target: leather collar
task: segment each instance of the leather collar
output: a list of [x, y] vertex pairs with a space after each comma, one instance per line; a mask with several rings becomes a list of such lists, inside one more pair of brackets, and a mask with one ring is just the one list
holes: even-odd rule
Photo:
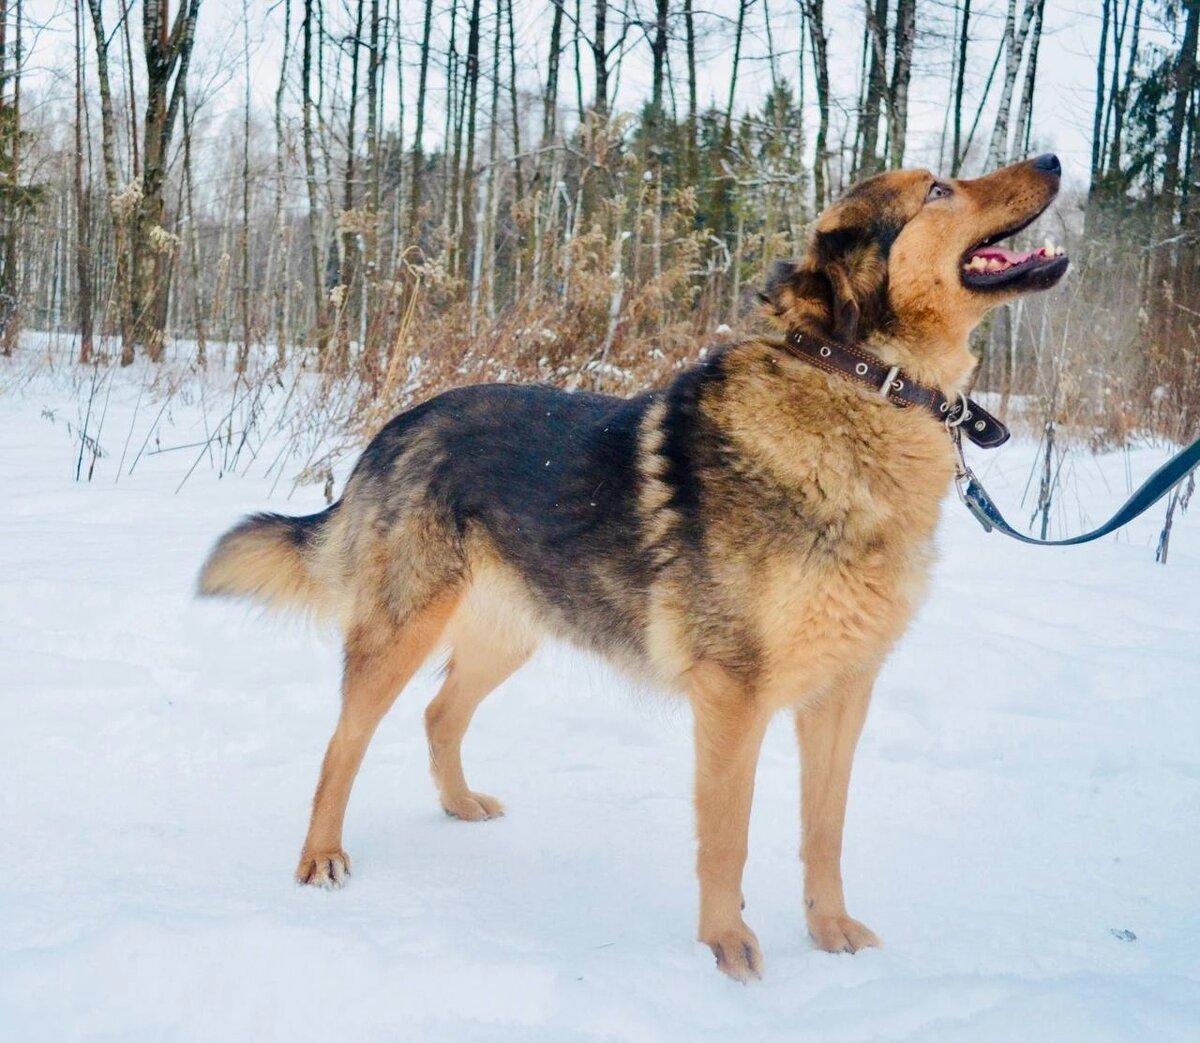
[[973, 443], [983, 448], [995, 448], [1005, 443], [1011, 436], [1007, 427], [973, 400], [961, 394], [956, 402], [949, 401], [938, 389], [913, 381], [900, 367], [890, 367], [862, 348], [835, 342], [796, 328], [787, 334], [782, 346], [789, 354], [827, 373], [839, 375], [874, 391], [881, 397], [899, 406], [920, 408], [951, 428], [958, 428]]

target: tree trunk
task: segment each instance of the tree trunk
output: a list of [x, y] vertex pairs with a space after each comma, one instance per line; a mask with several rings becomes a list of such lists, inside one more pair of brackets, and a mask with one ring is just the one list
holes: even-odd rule
[[655, 0], [655, 13], [654, 34], [651, 40], [652, 60], [652, 91], [650, 109], [651, 125], [649, 129], [648, 142], [651, 146], [662, 146], [658, 139], [661, 132], [663, 110], [663, 85], [668, 37], [668, 0]]
[[378, 379], [378, 359], [367, 343], [369, 316], [375, 307], [374, 290], [378, 276], [379, 256], [379, 232], [381, 191], [379, 125], [379, 107], [381, 63], [380, 35], [381, 23], [380, 0], [371, 0], [368, 52], [366, 148], [367, 155], [366, 202], [361, 234], [365, 251], [363, 270], [360, 275], [359, 316], [359, 351], [371, 380]]
[[474, 214], [476, 177], [475, 164], [475, 142], [477, 122], [477, 105], [478, 97], [481, 0], [472, 0], [468, 26], [468, 39], [465, 69], [465, 96], [464, 103], [466, 108], [465, 161], [463, 170], [460, 206], [462, 216], [460, 256], [464, 265], [476, 232]]
[[[449, 271], [457, 275], [461, 243], [461, 199], [460, 195], [462, 164], [464, 106], [462, 102], [465, 92], [458, 89], [458, 55], [456, 49], [457, 13], [457, 0], [451, 0], [451, 25], [448, 54], [447, 81], [446, 129], [443, 137], [445, 154], [449, 165], [443, 177], [444, 224], [449, 234]], [[449, 146], [453, 130], [453, 149]]]
[[955, 81], [953, 109], [954, 133], [950, 172], [951, 178], [959, 175], [964, 157], [964, 149], [962, 139], [962, 115], [965, 79], [965, 72], [968, 52], [971, 0], [963, 0], [957, 59], [957, 72]]
[[1036, 0], [1036, 11], [1033, 24], [1025, 75], [1012, 145], [1009, 151], [1008, 162], [1014, 162], [1028, 151], [1032, 120], [1032, 111], [1039, 49], [1042, 29], [1045, 0]]
[[688, 184], [696, 185], [699, 179], [698, 118], [696, 64], [696, 45], [693, 8], [693, 0], [684, 0], [684, 9], [688, 95], [688, 108], [686, 154], [686, 163], [685, 167]]
[[711, 207], [710, 224], [717, 237], [724, 240], [730, 234], [733, 167], [733, 112], [746, 16], [751, 0], [739, 0], [738, 16], [736, 24], [730, 86], [722, 126], [721, 137], [713, 183], [714, 187], [713, 203]]
[[513, 0], [506, 0], [506, 4], [509, 40], [509, 98], [513, 143], [514, 199], [523, 199], [524, 190], [521, 154], [520, 117], [517, 83], [517, 64], [515, 44], [515, 32], [513, 6]]
[[1101, 179], [1103, 145], [1102, 138], [1105, 104], [1106, 65], [1108, 42], [1111, 19], [1111, 9], [1115, 0], [1102, 0], [1099, 51], [1097, 62], [1096, 85], [1091, 148], [1090, 181], [1091, 186], [1098, 186]]
[[472, 281], [471, 319], [474, 330], [481, 302], [486, 317], [490, 319], [495, 318], [495, 237], [497, 217], [499, 162], [499, 120], [501, 33], [505, 0], [497, 0], [496, 8], [497, 26], [493, 37], [491, 105], [488, 153], [488, 169], [485, 193], [481, 193], [480, 217], [475, 246], [475, 262]]
[[143, 38], [147, 86], [142, 157], [142, 197], [137, 211], [133, 242], [134, 310], [132, 322], [135, 342], [142, 345], [153, 362], [162, 359], [169, 286], [166, 260], [173, 245], [163, 226], [165, 211], [164, 193], [168, 152], [190, 64], [200, 0], [181, 0], [173, 25], [169, 28], [168, 0], [143, 0]]
[[248, 363], [251, 338], [250, 304], [251, 300], [249, 253], [250, 223], [249, 208], [249, 150], [251, 89], [249, 34], [249, 16], [247, 0], [242, 1], [244, 86], [244, 106], [242, 168], [242, 226], [240, 240], [240, 258], [239, 301], [241, 317], [242, 334], [236, 357], [236, 372], [240, 374], [245, 372]]
[[1154, 240], [1151, 253], [1150, 306], [1147, 310], [1156, 317], [1157, 335], [1152, 340], [1153, 379], [1181, 391], [1195, 366], [1175, 345], [1172, 334], [1179, 302], [1174, 301], [1170, 279], [1174, 260], [1186, 251], [1173, 249], [1169, 242], [1174, 236], [1175, 213], [1180, 204], [1181, 168], [1181, 149], [1186, 137], [1187, 117], [1197, 77], [1197, 49], [1200, 32], [1200, 2], [1193, 0], [1187, 5], [1185, 29], [1170, 81], [1173, 97], [1167, 135], [1163, 151], [1163, 180], [1154, 215]]
[[1005, 57], [1005, 72], [995, 125], [987, 155], [987, 166], [989, 170], [999, 166], [1007, 154], [1008, 130], [1013, 94], [1024, 50], [1025, 41], [1037, 6], [1043, 0], [1025, 0], [1020, 26], [1016, 25], [1016, 0], [1008, 0], [1003, 38]]
[[595, 76], [595, 95], [593, 110], [599, 117], [606, 118], [608, 113], [608, 74], [606, 40], [607, 0], [595, 0], [595, 10], [594, 33], [591, 46], [593, 56]]
[[911, 76], [912, 57], [916, 31], [916, 0], [897, 0], [893, 68], [890, 91], [891, 101], [889, 108], [889, 167], [899, 169], [903, 164], [906, 141], [909, 85]]
[[314, 144], [313, 115], [313, 100], [311, 86], [314, 5], [320, 0], [304, 0], [302, 71], [302, 91], [303, 145], [308, 206], [308, 223], [313, 301], [313, 323], [318, 354], [323, 361], [328, 341], [323, 274], [319, 236], [320, 212]]
[[423, 22], [422, 39], [419, 63], [417, 104], [411, 167], [411, 192], [409, 218], [409, 245], [417, 245], [419, 239], [421, 186], [423, 159], [423, 133], [425, 118], [427, 79], [429, 63], [433, 0], [425, 0]]
[[198, 367], [204, 368], [207, 362], [206, 339], [207, 323], [202, 300], [198, 233], [194, 205], [194, 190], [191, 149], [192, 131], [189, 102], [185, 93], [182, 105], [183, 130], [184, 200], [187, 210], [188, 244], [192, 283], [192, 316], [197, 345], [196, 358]]
[[113, 227], [114, 289], [108, 304], [110, 319], [104, 325], [111, 327], [111, 312], [115, 311], [120, 333], [121, 345], [120, 364], [125, 367], [134, 360], [134, 338], [131, 320], [132, 316], [129, 249], [128, 244], [128, 220], [131, 215], [131, 199], [123, 194], [115, 158], [116, 134], [108, 60], [107, 37], [103, 22], [101, 0], [88, 0], [97, 53], [97, 73], [100, 101], [103, 164], [107, 194], [108, 212]]
[[75, 0], [75, 97], [76, 107], [74, 131], [75, 145], [74, 177], [77, 293], [79, 304], [79, 320], [80, 341], [78, 358], [81, 364], [91, 363], [93, 352], [93, 300], [91, 278], [91, 228], [89, 195], [85, 191], [83, 171], [84, 165], [84, 144], [83, 123], [85, 117], [83, 55], [83, 21], [80, 0]]
[[554, 11], [551, 28], [547, 81], [543, 101], [543, 120], [541, 144], [544, 148], [554, 140], [556, 133], [559, 73], [561, 53], [561, 34], [565, 0], [551, 0]]
[[1125, 116], [1127, 112], [1130, 94], [1135, 77], [1135, 65], [1138, 51], [1143, 0], [1136, 0], [1132, 29], [1132, 41], [1127, 51], [1128, 57], [1124, 81], [1113, 96], [1112, 127], [1109, 144], [1110, 150], [1106, 177], [1116, 179], [1119, 175]]
[[356, 127], [359, 87], [360, 53], [363, 26], [364, 0], [357, 0], [355, 6], [356, 18], [351, 47], [351, 78], [346, 138], [346, 156], [343, 171], [341, 212], [339, 219], [341, 227], [341, 253], [338, 279], [341, 296], [335, 313], [336, 373], [344, 373], [349, 361], [349, 317], [355, 314], [356, 294], [361, 288], [356, 285], [359, 245], [358, 222], [353, 214], [356, 171]]
[[284, 29], [280, 73], [274, 100], [275, 162], [275, 183], [273, 225], [273, 248], [280, 259], [274, 289], [274, 311], [277, 365], [283, 366], [288, 336], [288, 302], [290, 298], [289, 281], [290, 235], [284, 209], [284, 200], [286, 188], [285, 173], [284, 99], [291, 42], [291, 0], [284, 0]]
[[[4, 135], [9, 141], [9, 165], [4, 175], [7, 182], [8, 200], [0, 219], [3, 224], [3, 246], [0, 260], [0, 355], [11, 356], [15, 348], [21, 324], [20, 306], [21, 302], [17, 257], [22, 224], [21, 217], [22, 206], [20, 186], [22, 130], [21, 119], [21, 96], [23, 56], [23, 6], [21, 0], [14, 4], [15, 27], [12, 72], [8, 72], [5, 55], [0, 61], [0, 101], [6, 79], [12, 82], [12, 100], [6, 104]], [[0, 9], [0, 23], [7, 29], [9, 7], [6, 1]]]
[[572, 22], [573, 28], [573, 40], [576, 98], [577, 110], [580, 123], [582, 124], [586, 113], [583, 96], [583, 82], [581, 48], [582, 21], [581, 10], [581, 0], [575, 0], [574, 18]]
[[857, 178], [869, 177], [880, 169], [877, 144], [880, 115], [887, 91], [886, 78], [886, 56], [888, 32], [888, 0], [875, 0], [874, 11], [868, 3], [866, 10], [867, 30], [869, 56], [866, 93], [861, 118], [861, 149], [857, 166]]
[[813, 175], [815, 208], [818, 213], [824, 209], [828, 191], [827, 182], [827, 143], [830, 111], [828, 53], [828, 42], [823, 22], [824, 6], [823, 0], [805, 0], [804, 11], [807, 20], [810, 45], [813, 57], [818, 109], [818, 127], [815, 145]]

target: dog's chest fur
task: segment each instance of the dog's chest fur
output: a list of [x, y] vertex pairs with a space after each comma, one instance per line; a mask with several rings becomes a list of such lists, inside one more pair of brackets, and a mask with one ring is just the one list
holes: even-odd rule
[[[953, 473], [952, 451], [946, 433], [927, 416], [882, 402], [762, 345], [743, 345], [726, 355], [721, 379], [705, 391], [702, 408], [709, 426], [700, 442], [703, 542], [700, 555], [683, 555], [685, 567], [664, 573], [663, 584], [677, 589], [675, 598], [659, 596], [660, 606], [678, 605], [677, 624], [686, 629], [694, 658], [714, 658], [733, 671], [755, 676], [756, 687], [785, 701], [830, 683], [840, 675], [878, 663], [905, 629], [922, 596], [933, 554], [932, 539], [940, 507]], [[657, 641], [658, 648], [677, 647], [676, 641]]]

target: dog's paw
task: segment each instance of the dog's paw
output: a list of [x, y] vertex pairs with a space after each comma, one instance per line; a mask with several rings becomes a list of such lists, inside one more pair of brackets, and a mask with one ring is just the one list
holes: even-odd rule
[[442, 797], [442, 806], [447, 815], [466, 821], [481, 821], [501, 817], [505, 814], [503, 804], [495, 798], [482, 793], [467, 791], [459, 795]]
[[762, 956], [758, 941], [753, 931], [742, 922], [729, 928], [702, 933], [700, 940], [709, 946], [715, 956], [718, 969], [735, 980], [744, 983], [753, 978], [760, 978], [762, 973]]
[[350, 858], [343, 849], [338, 849], [317, 853], [303, 852], [296, 873], [296, 881], [301, 884], [320, 887], [326, 889], [339, 889], [347, 883], [350, 876]]
[[817, 947], [828, 952], [844, 952], [853, 953], [863, 948], [880, 947], [880, 940], [868, 927], [845, 914], [832, 916], [818, 916], [810, 913], [808, 917], [808, 930]]

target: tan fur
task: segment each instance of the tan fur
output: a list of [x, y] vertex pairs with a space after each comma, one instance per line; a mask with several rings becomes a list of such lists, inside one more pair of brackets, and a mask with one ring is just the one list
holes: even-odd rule
[[[375, 728], [413, 672], [441, 645], [451, 649], [447, 675], [425, 716], [432, 772], [443, 808], [457, 818], [480, 821], [503, 813], [499, 800], [468, 788], [461, 760], [461, 742], [479, 702], [526, 661], [545, 636], [575, 641], [689, 699], [695, 719], [700, 935], [725, 973], [742, 980], [762, 972], [757, 938], [743, 920], [742, 877], [757, 755], [769, 719], [784, 707], [792, 711], [801, 748], [804, 887], [808, 928], [819, 947], [838, 952], [879, 944], [873, 933], [846, 912], [840, 869], [842, 834], [852, 760], [878, 670], [920, 603], [933, 556], [932, 539], [955, 465], [943, 427], [920, 410], [900, 408], [784, 353], [766, 339], [750, 339], [722, 353], [720, 379], [706, 386], [694, 406], [719, 463], [704, 472], [702, 547], [690, 542], [672, 485], [667, 402], [658, 398], [644, 410], [637, 429], [629, 555], [641, 554], [651, 567], [644, 597], [633, 597], [615, 561], [589, 559], [582, 536], [577, 567], [588, 571], [593, 596], [623, 607], [641, 643], [581, 630], [574, 615], [507, 559], [495, 530], [447, 519], [428, 477], [448, 460], [434, 414], [396, 457], [386, 482], [369, 466], [354, 473], [337, 516], [304, 552], [269, 525], [248, 523], [223, 538], [201, 575], [202, 592], [252, 595], [273, 604], [335, 605], [346, 636], [342, 714], [325, 758], [297, 877], [303, 882], [338, 887], [350, 872], [341, 832], [350, 787]], [[970, 291], [958, 279], [963, 251], [1038, 212], [1054, 193], [1024, 163], [973, 182], [954, 182], [954, 200], [924, 205], [933, 176], [923, 170], [887, 173], [860, 186], [819, 218], [807, 259], [777, 271], [766, 299], [775, 324], [858, 338], [880, 357], [950, 395], [965, 389], [973, 367], [966, 336], [988, 308], [1009, 295]]]
[[277, 528], [239, 526], [222, 537], [203, 567], [197, 583], [197, 592], [204, 596], [248, 597], [273, 610], [316, 610], [323, 600], [323, 592], [313, 581], [309, 565], [304, 556]]

